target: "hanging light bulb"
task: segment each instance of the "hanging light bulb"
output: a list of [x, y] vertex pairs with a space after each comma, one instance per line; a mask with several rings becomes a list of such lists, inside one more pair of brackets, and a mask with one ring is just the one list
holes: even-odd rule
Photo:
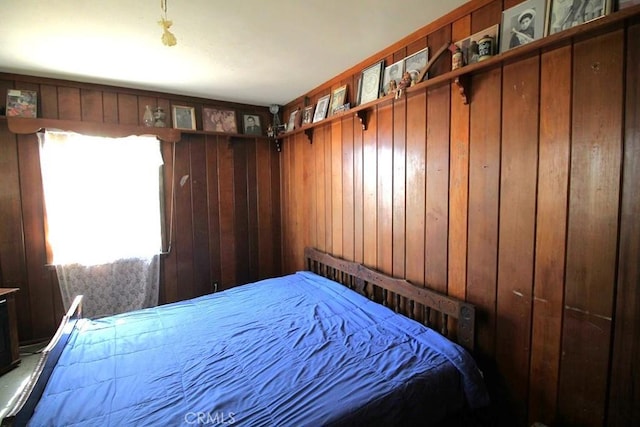
[[175, 35], [168, 29], [173, 25], [172, 21], [167, 19], [167, 0], [160, 0], [161, 12], [162, 10], [161, 20], [157, 22], [163, 29], [163, 33], [161, 39], [163, 44], [167, 46], [172, 46], [176, 45], [177, 41]]

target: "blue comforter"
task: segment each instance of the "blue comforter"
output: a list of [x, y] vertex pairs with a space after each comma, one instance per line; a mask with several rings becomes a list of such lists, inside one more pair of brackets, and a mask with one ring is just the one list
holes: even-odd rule
[[478, 407], [487, 404], [487, 397], [479, 372], [470, 356], [461, 348], [429, 329], [381, 306], [336, 283], [309, 272], [299, 273], [267, 280], [194, 299], [96, 320], [79, 321], [56, 366], [30, 422], [34, 426], [114, 426], [147, 425], [151, 426], [232, 425], [296, 426], [343, 425], [367, 423], [402, 424], [419, 419], [424, 426], [464, 407]]

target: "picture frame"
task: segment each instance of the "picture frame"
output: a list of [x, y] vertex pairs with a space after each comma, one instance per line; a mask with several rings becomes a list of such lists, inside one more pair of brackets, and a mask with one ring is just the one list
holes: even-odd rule
[[402, 78], [405, 68], [405, 59], [402, 59], [386, 67], [385, 67], [383, 76], [382, 85], [381, 95], [383, 96], [388, 94], [393, 91], [393, 87], [389, 88], [389, 83], [393, 80], [396, 86]]
[[[579, 7], [572, 7], [577, 1], [571, 0], [549, 0], [549, 4], [546, 18], [547, 26], [546, 34], [549, 35], [586, 23], [604, 16], [611, 12], [613, 0], [591, 0], [586, 2], [582, 2]], [[620, 8], [624, 2], [620, 1]], [[636, 1], [636, 4], [640, 2]]]
[[194, 130], [196, 129], [195, 112], [195, 108], [193, 107], [174, 105], [172, 108], [173, 127], [177, 129]]
[[411, 76], [412, 82], [418, 83], [417, 79], [421, 72], [428, 63], [429, 50], [428, 46], [415, 53], [407, 56], [404, 60], [404, 72], [409, 72]]
[[358, 95], [358, 104], [361, 105], [378, 99], [380, 93], [380, 89], [383, 70], [384, 65], [384, 61], [380, 61], [362, 70], [360, 91]]
[[347, 85], [344, 85], [334, 90], [332, 95], [331, 100], [329, 111], [331, 116], [340, 110], [339, 109], [344, 105], [346, 99]]
[[331, 95], [329, 94], [319, 98], [315, 111], [313, 119], [313, 123], [315, 123], [325, 119], [327, 115], [328, 108]]
[[492, 37], [494, 41], [491, 55], [495, 55], [499, 53], [500, 24], [496, 24], [472, 35], [453, 43], [461, 50], [463, 57], [463, 65], [469, 65], [478, 62], [478, 57], [477, 52], [472, 52], [471, 45], [473, 41], [477, 43], [486, 36]]
[[217, 108], [203, 107], [203, 130], [205, 131], [229, 133], [238, 133], [236, 117], [236, 114], [234, 110], [220, 109]]
[[260, 116], [257, 114], [243, 114], [243, 133], [249, 135], [263, 135], [263, 129], [262, 131]]
[[6, 108], [5, 113], [7, 117], [22, 117], [37, 118], [37, 92], [32, 90], [7, 89]]
[[303, 110], [303, 117], [302, 124], [308, 124], [312, 123], [313, 119], [314, 110], [315, 106], [313, 105], [309, 105], [311, 106], [306, 106]]
[[524, 45], [541, 38], [545, 35], [546, 8], [547, 0], [527, 0], [519, 4], [503, 11], [502, 18], [500, 40], [500, 52], [503, 53], [511, 49]]
[[293, 131], [297, 126], [298, 122], [297, 120], [300, 109], [293, 110], [290, 114], [287, 127], [287, 131]]

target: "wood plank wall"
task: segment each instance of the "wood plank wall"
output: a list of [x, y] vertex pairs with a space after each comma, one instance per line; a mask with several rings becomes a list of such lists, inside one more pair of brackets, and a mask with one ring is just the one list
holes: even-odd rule
[[[186, 299], [212, 292], [214, 283], [222, 289], [268, 277], [279, 275], [281, 270], [280, 219], [280, 155], [266, 138], [235, 139], [230, 143], [229, 138], [202, 133], [184, 133], [181, 141], [175, 144], [163, 143], [165, 201], [165, 222], [167, 229], [171, 221], [171, 194], [175, 197], [171, 253], [162, 257], [160, 292], [160, 303]], [[6, 119], [0, 118], [0, 254], [4, 286], [21, 288], [17, 296], [20, 341], [25, 342], [44, 339], [52, 335], [64, 313], [55, 271], [46, 265], [43, 202], [37, 138], [33, 135], [15, 135], [8, 131]], [[202, 129], [202, 106], [233, 108], [241, 118], [242, 112], [263, 115], [263, 124], [269, 121], [269, 113], [264, 107], [236, 104], [165, 94], [0, 73], [0, 92], [9, 88], [37, 90], [39, 94], [39, 117], [104, 123], [141, 125], [145, 105], [164, 107], [167, 113], [174, 104], [196, 107], [197, 129]]]
[[[302, 249], [308, 245], [464, 299], [478, 306], [477, 357], [484, 367], [497, 410], [492, 415], [497, 424], [526, 426], [536, 421], [559, 426], [640, 426], [640, 222], [640, 20], [637, 15], [624, 23], [590, 34], [585, 34], [473, 74], [469, 105], [462, 104], [457, 88], [446, 84], [411, 92], [400, 100], [385, 100], [373, 107], [364, 131], [359, 120], [348, 115], [315, 128], [311, 142], [303, 132], [286, 138], [282, 155], [283, 245], [284, 272], [302, 268]], [[346, 83], [353, 101], [360, 70], [381, 58], [389, 64], [429, 45], [432, 53], [448, 38], [460, 39], [501, 21], [501, 11], [519, 1], [474, 2], [444, 23], [429, 26], [413, 39], [401, 41], [308, 94], [310, 102]], [[449, 70], [448, 58], [435, 69], [433, 76]], [[302, 99], [287, 105], [288, 110], [301, 106]]]

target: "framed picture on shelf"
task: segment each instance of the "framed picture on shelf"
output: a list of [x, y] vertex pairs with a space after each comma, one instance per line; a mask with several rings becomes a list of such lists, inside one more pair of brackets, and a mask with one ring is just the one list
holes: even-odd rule
[[235, 111], [205, 107], [203, 109], [203, 130], [208, 131], [230, 133], [238, 133]]
[[[613, 0], [585, 0], [581, 1], [569, 0], [550, 0], [547, 21], [547, 34], [553, 34], [558, 32], [593, 20], [606, 15], [611, 12]], [[624, 2], [620, 1], [620, 8]], [[637, 5], [640, 1], [635, 1]]]
[[[404, 71], [405, 60], [404, 59], [394, 63], [389, 66], [385, 67], [382, 83], [382, 95], [386, 95], [393, 91], [395, 86], [399, 83], [402, 78]], [[390, 83], [393, 79], [394, 83], [390, 87]]]
[[[404, 70], [409, 73], [413, 82], [420, 83], [416, 81], [419, 75], [423, 68], [427, 65], [428, 61], [428, 57], [429, 51], [428, 47], [408, 56], [404, 60]], [[426, 75], [424, 78], [427, 79]]]
[[346, 98], [347, 85], [344, 85], [334, 90], [332, 95], [330, 107], [330, 114], [332, 115], [339, 111], [340, 108], [344, 105]]
[[330, 99], [331, 95], [329, 94], [324, 96], [319, 99], [316, 107], [313, 119], [313, 123], [318, 122], [326, 118]]
[[364, 104], [375, 100], [379, 97], [384, 61], [379, 61], [379, 62], [366, 68], [362, 72], [361, 79], [362, 81], [358, 98], [358, 104]]
[[195, 107], [180, 106], [174, 105], [172, 107], [173, 127], [177, 129], [194, 130], [196, 129], [195, 116]]
[[311, 105], [306, 107], [303, 109], [303, 117], [302, 124], [308, 124], [312, 123], [313, 120], [314, 106], [315, 105]]
[[503, 11], [502, 18], [500, 42], [500, 52], [503, 53], [510, 49], [527, 44], [535, 40], [542, 38], [545, 34], [546, 0], [527, 0], [515, 6]]
[[301, 110], [297, 109], [293, 111], [290, 114], [287, 127], [287, 131], [292, 131], [297, 127], [298, 121], [298, 116], [300, 111]]
[[33, 118], [37, 117], [37, 91], [27, 90], [8, 89], [6, 101], [6, 117], [28, 117]]
[[[479, 41], [486, 36], [493, 38], [493, 43], [491, 55], [496, 55], [498, 52], [499, 29], [500, 25], [496, 24], [454, 43], [461, 51], [463, 56], [463, 65], [469, 65], [478, 62], [479, 54], [477, 46]], [[475, 48], [473, 44], [475, 41]]]
[[263, 133], [262, 129], [261, 124], [260, 116], [256, 114], [243, 114], [243, 133], [250, 135], [262, 135]]

